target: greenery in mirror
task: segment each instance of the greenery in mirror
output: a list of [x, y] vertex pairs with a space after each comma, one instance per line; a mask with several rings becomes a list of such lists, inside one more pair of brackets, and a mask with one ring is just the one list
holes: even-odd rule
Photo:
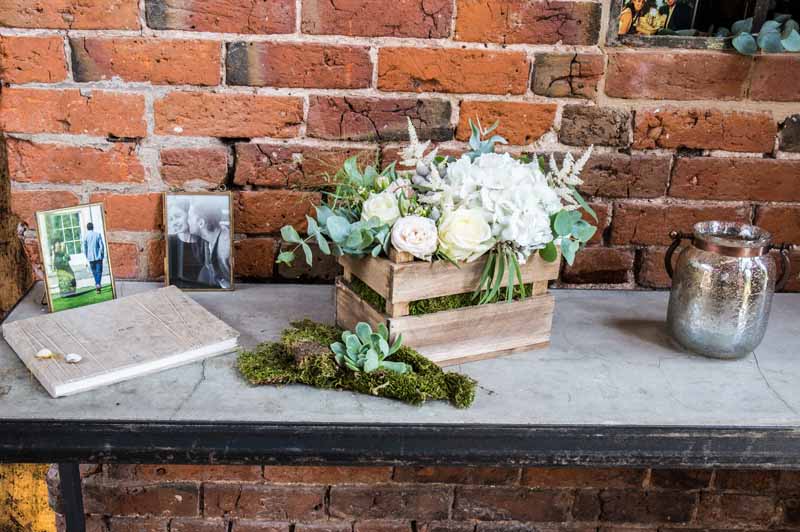
[[759, 49], [766, 53], [800, 52], [800, 24], [787, 14], [776, 14], [773, 20], [767, 20], [756, 34], [752, 33], [753, 21], [752, 17], [735, 22], [731, 28], [720, 28], [713, 34], [717, 37], [728, 37], [733, 35], [732, 45], [740, 53], [746, 55], [755, 55]]
[[237, 362], [240, 373], [252, 384], [303, 384], [325, 389], [339, 389], [394, 399], [415, 405], [420, 405], [429, 400], [445, 400], [459, 408], [468, 407], [474, 402], [477, 382], [469, 377], [452, 372], [447, 372], [412, 349], [401, 345], [393, 355], [395, 361], [408, 366], [408, 371], [401, 373], [390, 371], [355, 371], [339, 364], [329, 346], [341, 338], [343, 331], [339, 328], [317, 323], [309, 320], [292, 323], [283, 333], [280, 341], [259, 344], [254, 350], [241, 352]]

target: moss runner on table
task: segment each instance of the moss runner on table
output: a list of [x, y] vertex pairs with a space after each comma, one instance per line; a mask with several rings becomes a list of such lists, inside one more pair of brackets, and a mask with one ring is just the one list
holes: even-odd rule
[[438, 366], [408, 347], [403, 346], [391, 359], [408, 364], [413, 368], [413, 372], [403, 374], [381, 371], [370, 373], [358, 373], [339, 366], [328, 346], [341, 338], [342, 329], [305, 320], [292, 323], [290, 328], [285, 330], [280, 341], [259, 344], [254, 350], [242, 352], [239, 356], [238, 367], [243, 376], [252, 384], [304, 384], [325, 389], [342, 389], [399, 400], [418, 406], [428, 400], [447, 400], [456, 407], [465, 408], [473, 404], [477, 382], [469, 377], [452, 372], [445, 372]]

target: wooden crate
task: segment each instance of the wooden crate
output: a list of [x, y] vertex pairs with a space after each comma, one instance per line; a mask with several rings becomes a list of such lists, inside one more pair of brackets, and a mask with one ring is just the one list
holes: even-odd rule
[[[409, 304], [413, 301], [475, 291], [485, 264], [486, 258], [457, 267], [444, 261], [425, 262], [412, 260], [410, 255], [392, 252], [391, 259], [343, 256], [338, 259], [345, 272], [336, 282], [336, 324], [351, 331], [359, 321], [368, 322], [374, 328], [381, 322], [386, 324], [392, 338], [401, 333], [405, 343], [441, 366], [445, 366], [495, 357], [548, 345], [555, 301], [547, 289], [547, 281], [557, 278], [560, 260], [549, 264], [537, 255], [521, 266], [523, 282], [533, 284], [533, 295], [523, 300], [468, 307], [417, 316], [409, 316]], [[386, 300], [386, 309], [378, 311], [351, 289], [350, 282], [356, 276]]]

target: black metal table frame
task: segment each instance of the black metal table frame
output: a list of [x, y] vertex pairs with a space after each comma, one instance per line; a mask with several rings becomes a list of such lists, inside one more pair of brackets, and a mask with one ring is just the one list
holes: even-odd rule
[[800, 469], [800, 427], [675, 427], [579, 425], [464, 425], [285, 423], [38, 420], [0, 420], [0, 462], [58, 462], [67, 532], [84, 532], [85, 526], [79, 465], [83, 463], [125, 463], [333, 465], [439, 465], [546, 466], [745, 468]]

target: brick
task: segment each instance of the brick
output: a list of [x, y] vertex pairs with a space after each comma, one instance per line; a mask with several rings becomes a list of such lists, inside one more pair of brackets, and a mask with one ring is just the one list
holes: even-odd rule
[[609, 53], [605, 91], [608, 96], [621, 98], [687, 100], [700, 99], [731, 100], [743, 98], [747, 89], [747, 80], [752, 59], [738, 54], [705, 51], [701, 52], [683, 52], [672, 49], [670, 54], [657, 51], [621, 51]]
[[677, 159], [673, 172], [669, 195], [674, 197], [692, 199], [782, 201], [800, 201], [800, 160], [787, 160], [735, 158], [686, 157]]
[[270, 519], [311, 520], [324, 517], [323, 502], [325, 487], [287, 486], [273, 486], [258, 484], [235, 484], [227, 483], [221, 484], [204, 484], [204, 516], [217, 517], [240, 517]]
[[480, 42], [493, 42], [505, 44], [527, 43], [532, 44], [548, 44], [593, 45], [597, 43], [600, 30], [601, 5], [593, 2], [565, 1], [532, 2], [523, 0], [457, 0], [457, 14], [455, 36], [457, 40]]
[[755, 218], [755, 224], [765, 229], [771, 233], [773, 242], [778, 243], [795, 243], [800, 244], [800, 206], [759, 206]]
[[212, 190], [217, 188], [225, 183], [228, 170], [228, 150], [224, 147], [209, 147], [207, 148], [163, 148], [160, 153], [160, 171], [162, 179], [169, 185], [182, 189], [195, 189], [199, 188]]
[[[281, 264], [278, 265], [278, 276], [282, 279], [303, 283], [310, 282], [319, 282], [332, 283], [338, 276], [342, 274], [342, 268], [339, 264], [335, 256], [322, 254], [315, 244], [311, 244], [312, 256], [312, 264], [310, 267], [300, 255], [291, 265]], [[284, 243], [281, 246], [280, 251], [286, 251], [294, 249], [295, 245]]]
[[568, 105], [563, 108], [561, 127], [559, 133], [559, 140], [565, 144], [578, 146], [601, 145], [624, 147], [630, 145], [630, 112], [620, 109], [578, 105]]
[[244, 519], [238, 519], [233, 523], [232, 532], [290, 532], [290, 523], [286, 522]]
[[279, 144], [263, 144], [241, 143], [236, 145], [236, 166], [234, 183], [238, 185], [251, 185], [281, 188], [290, 187], [317, 187], [330, 184], [335, 174], [347, 158], [356, 156], [360, 166], [375, 163], [376, 151], [351, 148], [337, 148], [329, 149], [306, 146], [290, 146]]
[[169, 525], [169, 532], [228, 532], [228, 522], [221, 519], [172, 519]]
[[334, 3], [327, 0], [304, 0], [303, 4], [301, 28], [303, 33], [375, 37], [384, 36], [426, 38], [441, 38], [449, 36], [454, 4], [449, 0], [398, 0], [392, 3], [390, 10], [383, 0], [364, 0]]
[[507, 487], [470, 487], [457, 487], [453, 514], [453, 518], [458, 520], [469, 519], [476, 519], [492, 521], [537, 521], [560, 522], [566, 520], [572, 497], [568, 491], [551, 490], [545, 491], [538, 491], [525, 488]]
[[600, 520], [612, 522], [641, 523], [662, 522], [685, 523], [691, 520], [696, 504], [696, 498], [695, 494], [678, 491], [660, 491], [656, 492], [646, 491], [618, 490], [602, 490], [599, 495], [601, 503]]
[[779, 476], [778, 487], [779, 491], [794, 492], [800, 492], [800, 471], [794, 470], [784, 470], [779, 472]]
[[597, 93], [597, 86], [604, 73], [604, 56], [600, 54], [576, 53], [544, 53], [535, 55], [532, 85], [532, 89], [535, 94], [543, 96], [557, 98], [568, 97], [594, 100]]
[[292, 97], [265, 96], [249, 94], [219, 94], [184, 92], [172, 92], [155, 102], [155, 121], [157, 134], [232, 137], [249, 137], [266, 136], [283, 138], [296, 136], [303, 118], [303, 103], [300, 98]]
[[106, 466], [107, 476], [113, 479], [147, 481], [213, 481], [218, 480], [257, 481], [262, 479], [261, 466], [207, 465], [202, 466], [167, 464], [143, 465], [125, 465], [113, 464]]
[[496, 102], [492, 101], [463, 101], [460, 107], [460, 118], [456, 134], [458, 140], [465, 141], [469, 139], [471, 132], [468, 121], [470, 118], [474, 122], [478, 119], [485, 128], [499, 120], [499, 124], [496, 133], [502, 136], [512, 145], [528, 145], [539, 139], [553, 127], [557, 106], [549, 103]]
[[408, 140], [407, 117], [411, 119], [420, 138], [440, 141], [449, 140], [453, 137], [450, 123], [451, 107], [449, 102], [444, 100], [408, 99], [386, 99], [347, 97], [311, 96], [309, 100], [308, 123], [307, 127], [309, 136], [331, 140], [390, 141]]
[[144, 170], [137, 156], [135, 143], [115, 143], [110, 146], [101, 148], [72, 146], [53, 144], [36, 144], [26, 140], [8, 139], [9, 173], [12, 180], [18, 182], [45, 183], [65, 183], [78, 184], [89, 181], [111, 183], [140, 183], [145, 181]]
[[753, 68], [749, 96], [754, 100], [795, 102], [800, 101], [800, 58], [790, 54], [781, 54], [779, 55], [759, 55], [755, 57], [755, 63]]
[[428, 523], [418, 523], [418, 530], [421, 532], [475, 532], [475, 523], [459, 521], [433, 521]]
[[635, 111], [634, 149], [652, 149], [656, 148], [673, 149], [679, 148], [702, 149], [711, 149], [746, 152], [769, 152], [773, 150], [777, 126], [770, 112], [756, 112], [724, 111], [692, 108], [686, 109], [674, 107]]
[[[108, 532], [168, 532], [169, 520], [162, 518], [134, 517], [114, 517], [107, 520], [107, 528]], [[92, 525], [96, 527], [96, 532], [106, 531], [106, 527], [99, 516], [97, 516], [98, 523]]]
[[146, 126], [144, 120], [144, 98], [140, 95], [116, 93], [109, 91], [68, 89], [62, 90], [51, 90], [12, 88], [3, 90], [3, 96], [0, 100], [0, 130], [7, 132], [34, 133], [61, 133], [124, 137], [143, 137], [146, 133]]
[[[671, 285], [671, 281], [665, 269], [664, 262], [666, 252], [666, 248], [648, 248], [642, 252], [637, 273], [637, 283], [642, 286], [649, 288], [669, 288]], [[682, 249], [681, 247], [673, 254], [673, 268]]]
[[571, 515], [574, 520], [581, 521], [598, 521], [601, 511], [600, 501], [597, 490], [591, 489], [580, 489], [575, 494], [575, 499], [571, 511]]
[[570, 284], [622, 284], [627, 283], [634, 265], [634, 256], [631, 251], [604, 247], [590, 247], [579, 251], [572, 265], [566, 265], [561, 275], [562, 282]]
[[118, 279], [137, 279], [139, 270], [138, 267], [138, 258], [140, 250], [137, 244], [129, 242], [108, 242], [109, 252], [114, 277]]
[[292, 225], [300, 231], [305, 229], [305, 216], [314, 214], [313, 206], [319, 203], [321, 198], [318, 193], [281, 190], [266, 190], [264, 191], [241, 191], [236, 194], [234, 206], [234, 221], [236, 232], [251, 233], [263, 233], [278, 232], [283, 225]]
[[644, 476], [646, 471], [641, 469], [615, 468], [557, 468], [536, 467], [523, 469], [522, 485], [539, 488], [588, 488], [592, 487], [605, 488], [611, 488], [642, 487]]
[[390, 516], [396, 519], [414, 519], [419, 520], [448, 518], [452, 489], [442, 486], [395, 486], [391, 485], [345, 486], [336, 485], [330, 489], [330, 517], [341, 518], [374, 519]]
[[334, 46], [326, 44], [263, 43], [234, 42], [227, 45], [226, 73], [226, 83], [233, 85], [342, 89], [365, 88], [371, 85], [373, 66], [369, 56], [369, 49], [361, 46]]
[[593, 153], [581, 174], [584, 184], [579, 187], [581, 192], [591, 196], [598, 196], [616, 198], [651, 198], [663, 196], [666, 192], [671, 166], [671, 157], [634, 153], [630, 155], [615, 153]]
[[296, 532], [351, 532], [353, 528], [352, 524], [350, 522], [334, 521], [327, 521], [329, 522], [309, 523], [299, 523], [294, 526]]
[[59, 29], [106, 29], [135, 30], [140, 28], [138, 13], [138, 0], [6, 0], [0, 6], [0, 27], [42, 28]]
[[800, 114], [795, 114], [786, 118], [781, 125], [779, 148], [782, 151], [800, 153]]
[[602, 244], [611, 222], [611, 205], [606, 203], [590, 202], [589, 205], [594, 210], [597, 217], [596, 221], [587, 211], [582, 211], [582, 218], [584, 220], [597, 228], [595, 233], [588, 243], [590, 245]]
[[674, 204], [632, 203], [621, 202], [615, 203], [611, 231], [611, 244], [616, 245], [632, 244], [637, 245], [659, 245], [666, 246], [671, 243], [669, 231], [691, 232], [694, 224], [702, 221], [717, 220], [747, 222], [749, 217], [749, 207], [727, 206], [695, 206]]
[[739, 525], [748, 524], [768, 525], [776, 519], [778, 511], [775, 499], [768, 496], [751, 495], [732, 493], [725, 493], [701, 492], [697, 515], [697, 521], [707, 523], [712, 523], [717, 526], [732, 523]]
[[780, 474], [780, 471], [760, 470], [717, 470], [715, 475], [714, 486], [717, 490], [726, 490], [752, 492], [760, 494], [764, 494], [764, 492], [774, 491], [777, 486]]
[[[712, 472], [711, 470], [664, 469], [654, 469], [651, 471], [650, 486], [660, 488], [686, 490], [701, 489], [708, 488], [710, 483]], [[663, 269], [663, 256], [662, 254], [662, 271]]]
[[364, 521], [357, 521], [353, 527], [353, 532], [411, 532], [417, 528], [412, 526], [412, 523], [408, 521], [390, 520], [366, 520]]
[[800, 524], [800, 498], [791, 498], [784, 500], [784, 520], [786, 524], [791, 525], [796, 525]]
[[199, 488], [197, 484], [183, 483], [157, 484], [130, 484], [90, 482], [84, 482], [84, 505], [87, 513], [99, 513], [117, 516], [139, 515], [148, 516], [199, 516]]
[[147, 23], [150, 28], [249, 34], [282, 34], [295, 32], [295, 0], [145, 0]]
[[378, 77], [378, 89], [389, 91], [464, 93], [510, 94], [523, 94], [527, 87], [529, 67], [527, 59], [523, 52], [496, 52], [481, 50], [447, 49], [397, 48], [381, 48], [379, 52]]
[[516, 468], [490, 467], [474, 467], [440, 466], [426, 467], [422, 466], [414, 467], [402, 467], [398, 466], [395, 470], [394, 479], [397, 482], [463, 484], [496, 485], [515, 484], [521, 472]]
[[163, 239], [151, 240], [147, 241], [145, 247], [146, 253], [147, 279], [153, 280], [164, 278], [165, 254], [165, 243]]
[[[800, 251], [796, 250], [790, 252], [789, 256], [790, 264], [790, 273], [788, 281], [784, 288], [783, 292], [800, 292]], [[781, 259], [779, 255], [776, 251], [772, 251], [771, 254], [779, 266], [778, 267], [780, 272], [783, 273], [780, 265]]]
[[67, 73], [63, 39], [59, 36], [34, 37], [22, 36], [0, 36], [0, 78], [3, 82], [20, 84], [34, 82], [52, 83], [66, 80]]
[[66, 191], [26, 191], [13, 189], [11, 192], [11, 209], [12, 213], [19, 217], [25, 224], [32, 228], [36, 228], [35, 212], [40, 211], [56, 209], [78, 205], [81, 201], [74, 193]]
[[75, 80], [80, 82], [97, 81], [119, 78], [125, 81], [162, 84], [218, 85], [220, 81], [220, 43], [212, 41], [204, 41], [169, 39], [135, 38], [82, 38], [70, 38], [72, 53], [73, 73]]
[[355, 466], [351, 467], [344, 466], [340, 467], [326, 466], [264, 466], [264, 477], [267, 482], [282, 483], [329, 484], [371, 483], [388, 482], [392, 475], [392, 468], [388, 466], [362, 467]]
[[273, 277], [274, 265], [278, 243], [275, 239], [269, 238], [251, 238], [244, 240], [236, 241], [234, 254], [235, 258], [234, 268], [234, 272], [237, 277], [248, 279], [268, 279]]
[[91, 195], [91, 202], [101, 202], [105, 203], [106, 221], [106, 229], [111, 230], [144, 231], [153, 231], [161, 229], [163, 225], [162, 206], [162, 195], [158, 193], [138, 194], [96, 193]]

